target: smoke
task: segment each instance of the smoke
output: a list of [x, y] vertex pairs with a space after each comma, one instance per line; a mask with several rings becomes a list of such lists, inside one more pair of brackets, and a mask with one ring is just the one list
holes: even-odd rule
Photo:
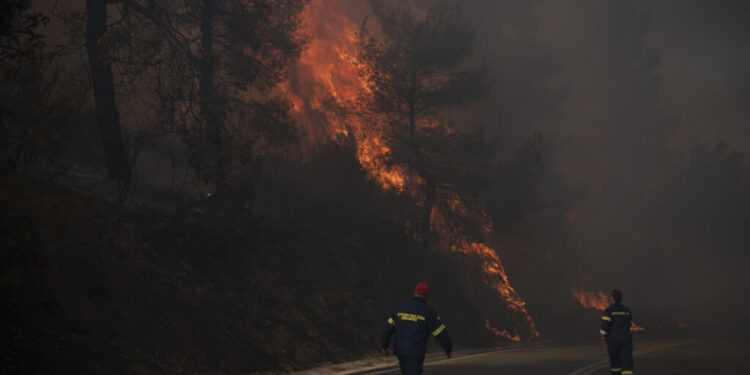
[[676, 145], [685, 147], [701, 138], [715, 139], [720, 138], [731, 140], [732, 145], [744, 151], [750, 150], [750, 133], [746, 129], [749, 108], [743, 103], [748, 103], [748, 83], [750, 79], [747, 67], [750, 62], [750, 34], [747, 19], [750, 14], [750, 4], [743, 1], [727, 1], [715, 2], [694, 0], [683, 2], [653, 2], [654, 19], [648, 37], [649, 41], [663, 51], [663, 59], [659, 72], [662, 79], [662, 96], [680, 115], [681, 130], [673, 140]]
[[[598, 297], [615, 287], [623, 290], [640, 323], [648, 329], [710, 326], [720, 314], [738, 315], [745, 303], [736, 296], [749, 281], [742, 268], [748, 261], [750, 196], [748, 172], [741, 153], [750, 149], [750, 132], [746, 130], [750, 33], [747, 26], [748, 6], [743, 2], [598, 1], [485, 1], [460, 4], [464, 18], [475, 28], [474, 56], [491, 70], [495, 82], [488, 98], [460, 117], [468, 126], [482, 123], [488, 135], [495, 139], [497, 158], [511, 161], [525, 142], [539, 130], [545, 139], [544, 172], [529, 189], [539, 191], [538, 209], [512, 225], [493, 243], [519, 295], [528, 302], [528, 310], [544, 332], [550, 333], [576, 316], [589, 319], [577, 298], [587, 292]], [[367, 16], [366, 8], [349, 1], [345, 13], [352, 24], [360, 24]], [[417, 7], [428, 8], [434, 1], [415, 1]]]
[[[640, 316], [639, 321], [649, 327], [674, 328], [678, 322], [707, 327], [721, 314], [735, 315], [745, 303], [738, 295], [749, 280], [742, 269], [747, 263], [748, 235], [748, 169], [741, 152], [749, 150], [750, 133], [747, 128], [748, 59], [750, 55], [749, 8], [746, 2], [724, 2], [590, 1], [481, 2], [465, 9], [478, 34], [477, 54], [486, 58], [498, 80], [490, 99], [477, 110], [499, 140], [497, 147], [507, 154], [535, 129], [541, 129], [549, 143], [547, 173], [541, 180], [542, 209], [524, 222], [523, 232], [510, 235], [524, 246], [506, 246], [508, 252], [502, 255], [521, 295], [529, 299], [529, 312], [543, 314], [556, 305], [573, 299], [580, 286], [595, 292], [623, 288], [626, 300]], [[541, 278], [539, 269], [549, 272]]]
[[[623, 290], [640, 323], [647, 328], [706, 325], [720, 315], [740, 315], [746, 303], [738, 296], [749, 281], [744, 269], [750, 257], [750, 178], [742, 153], [750, 151], [750, 133], [747, 129], [750, 55], [750, 5], [744, 1], [697, 1], [595, 0], [557, 1], [477, 0], [469, 3], [454, 0], [475, 32], [474, 59], [492, 71], [493, 85], [489, 97], [458, 117], [468, 126], [482, 124], [487, 136], [493, 139], [498, 161], [513, 163], [521, 148], [540, 131], [544, 140], [544, 171], [527, 182], [534, 211], [496, 221], [498, 233], [492, 244], [513, 286], [513, 297], [527, 302], [525, 308], [545, 335], [579, 315], [587, 325], [585, 309], [575, 297], [589, 293], [598, 297], [615, 287]], [[356, 53], [352, 34], [363, 24], [373, 24], [366, 1], [313, 1], [307, 11], [304, 30], [312, 37], [300, 60], [290, 68], [285, 90], [303, 133], [302, 154], [321, 141], [348, 137], [354, 141], [359, 162], [369, 170], [382, 187], [397, 191], [403, 189], [403, 171], [387, 168], [381, 160], [388, 150], [377, 137], [367, 136], [365, 125], [326, 116], [330, 103], [341, 104], [362, 89], [362, 81], [349, 61]], [[414, 0], [413, 5], [426, 10], [438, 0]], [[511, 177], [528, 176], [517, 169]]]

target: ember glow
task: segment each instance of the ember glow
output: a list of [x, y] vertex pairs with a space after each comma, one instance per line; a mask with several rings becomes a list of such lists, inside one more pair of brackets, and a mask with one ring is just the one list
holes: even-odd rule
[[[370, 92], [367, 79], [362, 73], [361, 64], [357, 59], [357, 32], [360, 26], [336, 10], [344, 9], [344, 3], [330, 0], [312, 0], [303, 13], [304, 26], [300, 31], [308, 37], [309, 41], [298, 62], [290, 69], [288, 80], [280, 87], [292, 104], [292, 113], [299, 127], [311, 144], [349, 139], [356, 143], [358, 161], [367, 174], [384, 189], [406, 194], [418, 195], [419, 178], [405, 167], [394, 163], [390, 158], [391, 149], [377, 123], [368, 123], [350, 113], [357, 111], [356, 99]], [[497, 292], [510, 310], [519, 315], [526, 324], [531, 337], [540, 336], [536, 326], [526, 308], [526, 304], [512, 286], [495, 250], [484, 244], [460, 240], [463, 245], [445, 245], [453, 251], [477, 256], [481, 261], [486, 283]], [[448, 223], [441, 222], [439, 208], [433, 210], [433, 227], [438, 233], [447, 231]], [[487, 321], [486, 327], [495, 334], [513, 341], [520, 341], [520, 334], [492, 328]], [[467, 211], [459, 207], [453, 207], [451, 211]], [[456, 199], [456, 206], [463, 205]], [[488, 224], [487, 231], [492, 227]]]

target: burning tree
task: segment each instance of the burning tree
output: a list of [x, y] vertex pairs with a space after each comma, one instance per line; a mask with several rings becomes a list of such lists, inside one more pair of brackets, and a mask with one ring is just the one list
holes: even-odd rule
[[459, 8], [455, 6], [434, 6], [421, 15], [414, 9], [400, 2], [390, 3], [374, 0], [370, 4], [383, 36], [377, 39], [364, 26], [359, 33], [361, 73], [366, 79], [370, 89], [359, 98], [362, 115], [378, 123], [383, 129], [383, 135], [390, 147], [390, 155], [393, 163], [405, 166], [416, 174], [422, 212], [418, 230], [423, 246], [429, 247], [431, 243], [433, 210], [439, 199], [444, 196], [455, 197], [456, 191], [450, 185], [443, 183], [452, 165], [450, 155], [445, 155], [444, 151], [454, 149], [457, 141], [457, 124], [446, 120], [447, 111], [464, 106], [471, 101], [485, 97], [488, 87], [485, 69], [465, 66], [472, 50], [473, 31], [461, 21]]
[[484, 69], [467, 67], [474, 33], [462, 21], [457, 7], [438, 7], [422, 12], [399, 3], [370, 2], [378, 23], [358, 26], [340, 11], [348, 2], [313, 0], [303, 12], [304, 30], [312, 37], [282, 87], [292, 104], [292, 113], [314, 150], [315, 143], [355, 141], [357, 159], [370, 178], [382, 188], [417, 202], [417, 213], [410, 207], [400, 207], [399, 214], [388, 218], [403, 219], [403, 212], [408, 210], [404, 224], [427, 247], [468, 255], [467, 260], [482, 270], [481, 278], [512, 313], [511, 317], [516, 333], [498, 328], [490, 331], [509, 340], [520, 340], [519, 328], [525, 324], [529, 338], [539, 334], [522, 298], [511, 285], [497, 252], [484, 243], [493, 228], [490, 218], [485, 212], [481, 189], [493, 167], [493, 152], [481, 128], [450, 121], [453, 111], [483, 97], [489, 87]]

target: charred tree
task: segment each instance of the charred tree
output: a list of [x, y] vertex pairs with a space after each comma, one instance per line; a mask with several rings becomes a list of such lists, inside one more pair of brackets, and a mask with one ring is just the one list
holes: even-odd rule
[[102, 43], [102, 38], [107, 30], [107, 2], [103, 0], [86, 0], [87, 25], [86, 30], [86, 45], [93, 86], [96, 119], [101, 139], [109, 175], [124, 184], [128, 184], [130, 180], [130, 169], [127, 153], [122, 138], [119, 114], [116, 106], [112, 67]]

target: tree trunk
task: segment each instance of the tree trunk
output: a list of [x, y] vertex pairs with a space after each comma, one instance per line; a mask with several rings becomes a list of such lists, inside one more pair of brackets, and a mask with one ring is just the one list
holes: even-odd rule
[[410, 146], [412, 149], [415, 159], [416, 164], [419, 165], [419, 149], [416, 138], [416, 90], [417, 80], [415, 68], [413, 66], [410, 72], [409, 100], [408, 104], [409, 116], [409, 126], [408, 133]]
[[423, 207], [421, 226], [422, 245], [425, 250], [430, 248], [432, 235], [431, 228], [431, 217], [432, 211], [436, 202], [436, 187], [434, 181], [429, 180], [425, 180], [425, 197]]
[[217, 195], [226, 181], [226, 167], [229, 162], [223, 150], [224, 145], [221, 138], [222, 122], [220, 104], [216, 89], [215, 76], [217, 60], [214, 50], [214, 26], [216, 14], [216, 0], [204, 0], [200, 16], [200, 57], [198, 61], [198, 70], [199, 80], [198, 97], [203, 126], [198, 133], [197, 144], [197, 151], [200, 152], [198, 170], [204, 181], [214, 184], [217, 189]]
[[221, 126], [215, 88], [215, 68], [216, 58], [213, 50], [215, 7], [215, 0], [206, 0], [202, 14], [200, 26], [201, 38], [201, 54], [199, 70], [199, 94], [201, 105], [201, 110], [207, 137], [209, 142], [211, 142], [213, 147], [220, 147], [221, 140], [220, 133]]
[[417, 112], [416, 114], [417, 78], [415, 68], [412, 68], [410, 75], [409, 104], [409, 123], [408, 136], [414, 159], [414, 164], [418, 175], [423, 179], [425, 184], [424, 193], [423, 209], [421, 221], [420, 233], [423, 249], [429, 249], [432, 235], [431, 228], [431, 214], [436, 201], [436, 188], [434, 179], [428, 171], [423, 167], [420, 152], [419, 145], [416, 138], [416, 122]]
[[127, 153], [123, 143], [118, 111], [115, 102], [115, 95], [113, 81], [113, 75], [110, 63], [106, 59], [99, 43], [107, 28], [107, 12], [105, 0], [86, 0], [87, 25], [86, 34], [87, 50], [94, 92], [95, 112], [109, 175], [126, 184], [130, 182], [130, 170]]

